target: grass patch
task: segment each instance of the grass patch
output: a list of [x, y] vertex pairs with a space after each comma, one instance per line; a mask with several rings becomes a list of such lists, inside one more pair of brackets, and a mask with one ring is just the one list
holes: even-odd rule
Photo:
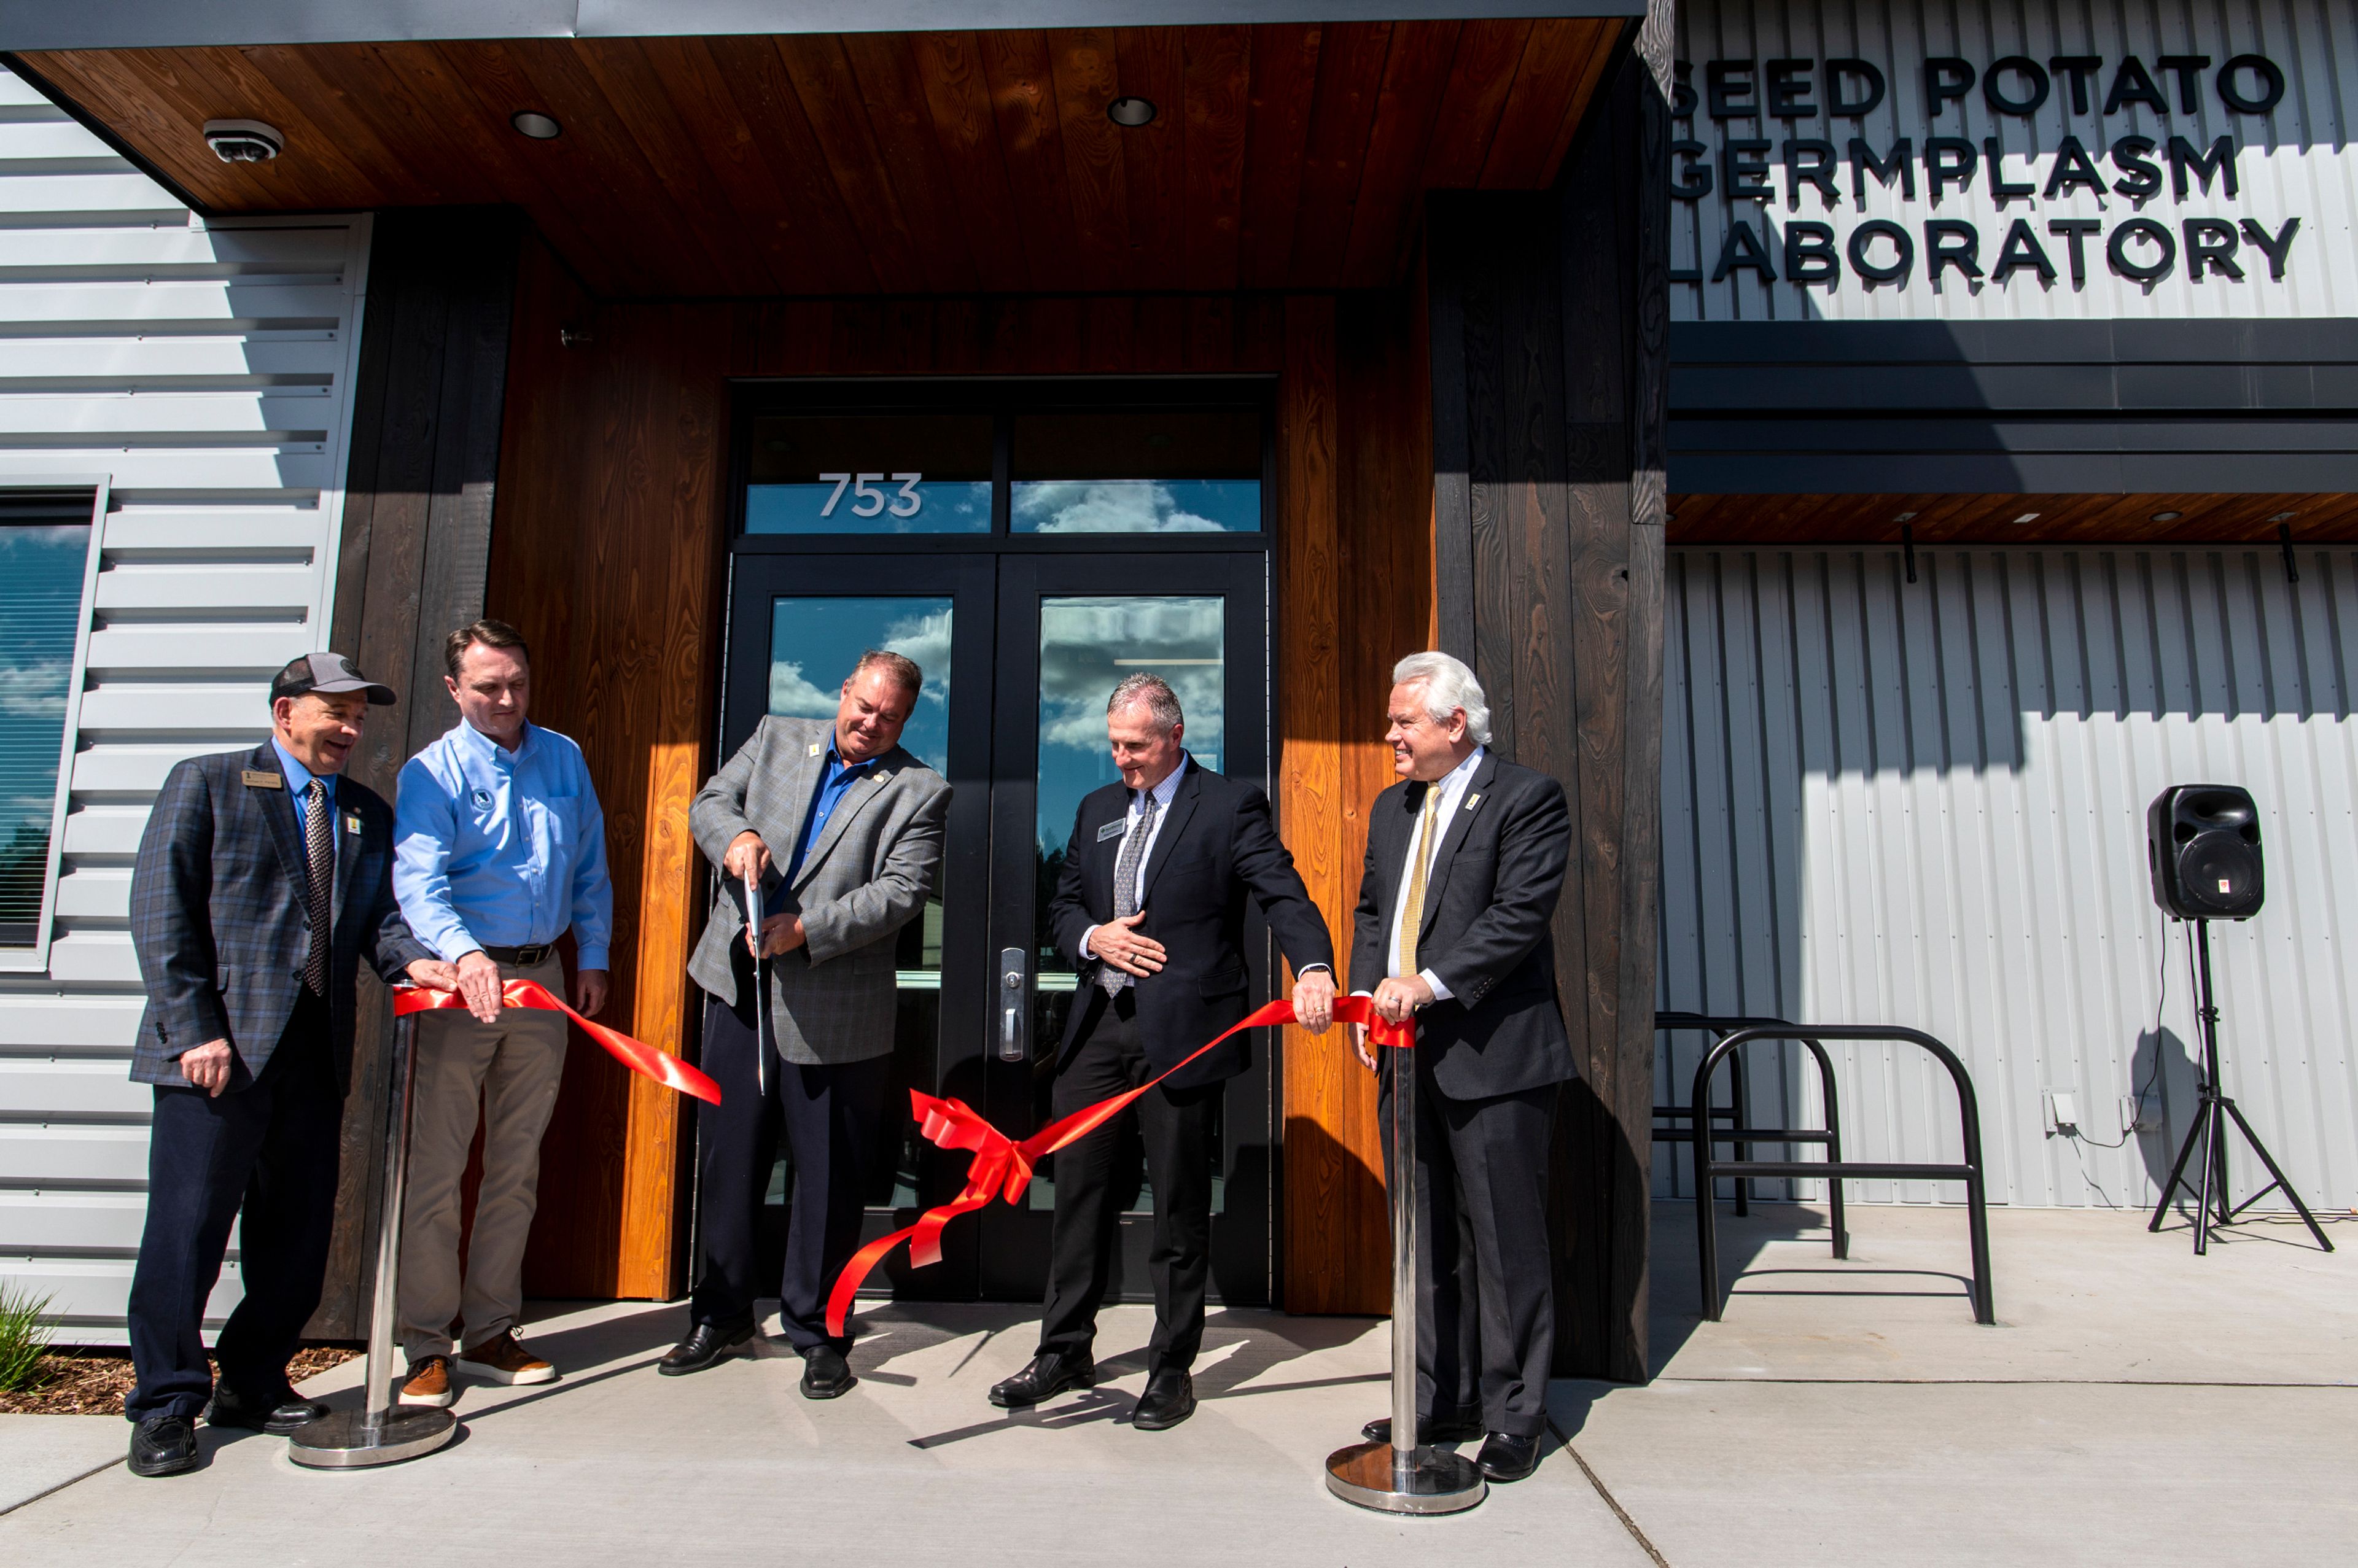
[[45, 1294], [35, 1298], [29, 1292], [0, 1286], [0, 1394], [28, 1390], [40, 1377], [42, 1361], [50, 1336], [44, 1319], [52, 1298]]

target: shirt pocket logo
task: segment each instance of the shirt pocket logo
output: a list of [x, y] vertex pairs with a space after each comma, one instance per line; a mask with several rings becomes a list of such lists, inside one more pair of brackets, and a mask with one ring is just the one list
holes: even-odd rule
[[492, 794], [488, 788], [477, 787], [472, 790], [471, 796], [471, 803], [477, 811], [489, 811], [494, 802]]

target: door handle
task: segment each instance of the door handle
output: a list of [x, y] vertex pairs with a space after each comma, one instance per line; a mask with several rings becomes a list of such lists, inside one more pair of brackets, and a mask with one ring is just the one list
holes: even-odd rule
[[1001, 1062], [1019, 1063], [1028, 1059], [1029, 1030], [1027, 1018], [1029, 952], [1025, 947], [1006, 947], [1000, 951], [998, 1004], [1000, 1022], [997, 1054]]

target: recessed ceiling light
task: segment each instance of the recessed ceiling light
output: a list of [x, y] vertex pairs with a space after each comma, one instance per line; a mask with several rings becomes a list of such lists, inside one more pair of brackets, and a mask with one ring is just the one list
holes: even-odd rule
[[529, 138], [538, 140], [555, 139], [562, 134], [562, 125], [554, 117], [539, 112], [526, 110], [512, 114], [511, 124], [517, 132]]
[[2013, 525], [2025, 524], [2038, 520], [2043, 514], [2037, 512], [2028, 512], [2015, 517], [2012, 521]]
[[2164, 510], [2151, 514], [2149, 521], [2157, 523], [2168, 523], [2179, 520], [2184, 515], [2181, 512], [2174, 510]]
[[1107, 109], [1108, 116], [1117, 124], [1128, 128], [1142, 127], [1154, 120], [1158, 112], [1157, 107], [1151, 100], [1135, 96], [1123, 96], [1111, 101]]
[[222, 162], [233, 165], [264, 163], [275, 159], [284, 148], [285, 137], [276, 128], [259, 121], [238, 119], [215, 119], [203, 123], [202, 138]]

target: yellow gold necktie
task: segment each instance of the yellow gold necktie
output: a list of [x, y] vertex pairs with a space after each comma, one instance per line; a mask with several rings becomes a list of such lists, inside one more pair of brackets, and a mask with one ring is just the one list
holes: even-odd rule
[[1433, 835], [1442, 788], [1438, 783], [1428, 785], [1422, 811], [1414, 856], [1402, 905], [1400, 927], [1398, 974], [1403, 978], [1419, 973], [1416, 959], [1431, 855]]

